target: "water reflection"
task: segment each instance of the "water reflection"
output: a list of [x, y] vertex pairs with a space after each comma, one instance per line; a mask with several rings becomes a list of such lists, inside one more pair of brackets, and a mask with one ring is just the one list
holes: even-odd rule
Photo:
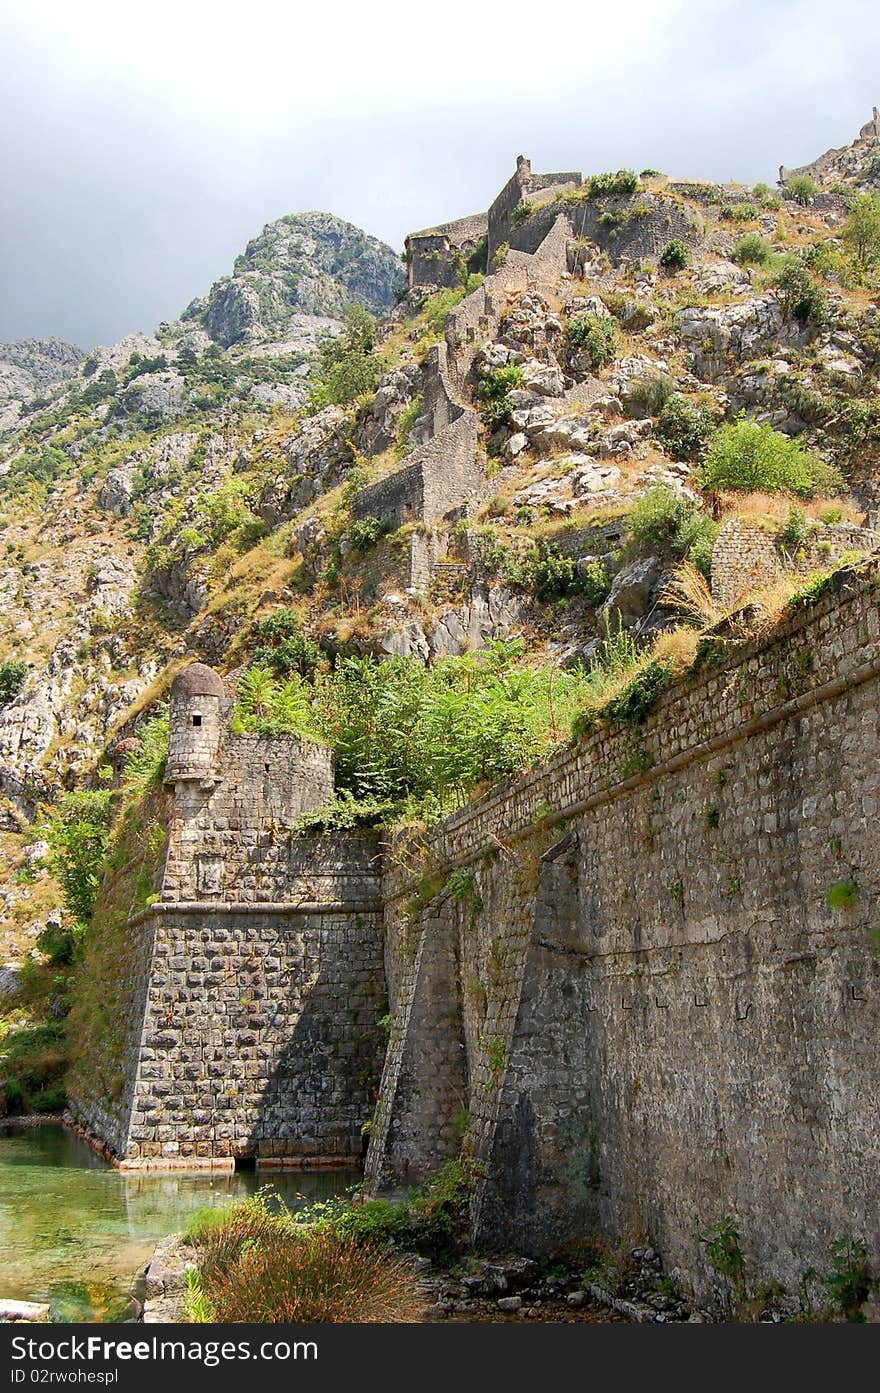
[[331, 1196], [360, 1179], [356, 1172], [122, 1174], [109, 1166], [74, 1135], [59, 1127], [0, 1131], [0, 1298], [52, 1301], [55, 1319], [89, 1319], [85, 1303], [92, 1307], [91, 1318], [118, 1318], [135, 1273], [147, 1262], [156, 1240], [182, 1227], [186, 1217], [199, 1207], [224, 1203], [268, 1184], [292, 1209]]

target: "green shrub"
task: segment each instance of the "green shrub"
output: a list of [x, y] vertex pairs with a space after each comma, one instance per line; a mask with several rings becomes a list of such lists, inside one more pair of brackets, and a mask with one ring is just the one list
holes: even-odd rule
[[700, 485], [705, 490], [729, 490], [745, 492], [788, 493], [804, 497], [833, 492], [840, 483], [835, 471], [799, 441], [783, 435], [768, 424], [760, 424], [742, 417], [734, 423], [721, 427], [714, 437], [705, 462], [700, 471]]
[[863, 1321], [861, 1307], [868, 1298], [873, 1285], [868, 1262], [867, 1246], [864, 1240], [845, 1236], [831, 1243], [832, 1270], [824, 1279], [824, 1285], [834, 1308], [849, 1321]]
[[660, 254], [659, 263], [666, 270], [672, 272], [684, 269], [690, 265], [690, 250], [686, 243], [676, 237], [666, 244]]
[[330, 404], [344, 406], [375, 390], [381, 375], [381, 365], [374, 353], [376, 333], [376, 323], [372, 315], [362, 307], [354, 305], [347, 310], [345, 331], [326, 342], [320, 350], [315, 377], [309, 392], [309, 405], [314, 412]]
[[79, 938], [79, 936], [72, 927], [50, 925], [39, 934], [36, 940], [36, 947], [55, 966], [64, 966], [72, 962]]
[[819, 186], [807, 175], [794, 175], [783, 184], [783, 193], [786, 198], [794, 201], [803, 206], [808, 206], [819, 193]]
[[549, 602], [578, 594], [583, 595], [594, 605], [602, 604], [611, 586], [605, 565], [598, 559], [593, 560], [583, 572], [579, 571], [576, 559], [561, 552], [551, 545], [540, 544], [530, 551], [515, 570], [512, 578], [534, 592], [539, 601]]
[[778, 542], [791, 551], [797, 551], [805, 542], [808, 532], [808, 527], [806, 515], [802, 509], [793, 506], [789, 511], [786, 521], [778, 533]]
[[53, 868], [62, 888], [65, 906], [80, 924], [87, 924], [90, 920], [102, 874], [110, 835], [111, 807], [111, 790], [69, 792], [61, 800], [50, 828], [49, 838], [53, 851]]
[[674, 379], [663, 373], [652, 376], [640, 377], [629, 383], [625, 390], [624, 403], [627, 414], [631, 417], [641, 418], [658, 416], [675, 392]]
[[831, 885], [825, 893], [825, 902], [828, 908], [838, 910], [848, 909], [854, 906], [859, 898], [859, 887], [851, 880], [840, 880]]
[[742, 265], [764, 265], [771, 261], [775, 254], [772, 245], [759, 233], [754, 231], [745, 234], [736, 244], [732, 253], [732, 259]]
[[615, 172], [606, 172], [590, 176], [586, 182], [587, 197], [594, 198], [609, 196], [626, 196], [635, 192], [638, 188], [638, 177], [633, 170], [622, 170]]
[[167, 709], [162, 709], [138, 727], [137, 736], [140, 745], [127, 759], [122, 772], [124, 781], [135, 785], [142, 794], [152, 788], [160, 787], [164, 776], [168, 750], [169, 720]]
[[827, 321], [828, 313], [827, 293], [800, 258], [793, 256], [787, 258], [781, 271], [774, 283], [781, 292], [782, 311], [786, 320], [799, 322], [806, 327], [816, 330], [822, 328]]
[[717, 534], [718, 527], [709, 516], [690, 500], [664, 485], [657, 485], [642, 495], [629, 515], [627, 523], [631, 551], [641, 554], [656, 552], [675, 558], [687, 558], [707, 576], [709, 571], [712, 545]]
[[[313, 674], [320, 659], [320, 651], [318, 645], [304, 635], [298, 615], [288, 607], [281, 606], [256, 624], [254, 634], [257, 641], [253, 656], [254, 664], [270, 670], [275, 676], [283, 679], [295, 674], [307, 678]], [[365, 521], [379, 521], [372, 518]]]
[[364, 552], [370, 549], [384, 536], [389, 532], [391, 525], [387, 520], [372, 516], [368, 516], [361, 519], [354, 519], [347, 530], [347, 537], [352, 549], [357, 552]]
[[753, 198], [758, 202], [761, 207], [775, 209], [782, 205], [780, 195], [765, 182], [762, 181], [755, 184], [751, 190]]
[[62, 1111], [66, 1105], [63, 1083], [66, 1055], [64, 1022], [53, 1021], [46, 1024], [13, 1029], [0, 1038], [0, 1076], [5, 1078], [6, 1108], [9, 1113], [46, 1113]]
[[668, 397], [661, 410], [654, 434], [658, 440], [676, 460], [696, 461], [701, 458], [716, 428], [716, 421], [710, 412], [700, 405], [691, 402], [683, 395], [676, 393]]
[[428, 816], [464, 800], [477, 785], [500, 779], [530, 765], [558, 740], [560, 729], [581, 702], [584, 678], [580, 672], [526, 665], [521, 642], [492, 643], [478, 653], [438, 661], [429, 669], [413, 658], [393, 658], [380, 663], [369, 657], [343, 657], [332, 672], [317, 673], [312, 685], [295, 676], [282, 683], [264, 669], [251, 668], [240, 678], [235, 728], [260, 731], [289, 730], [323, 740], [335, 750], [336, 787], [356, 799], [399, 804], [410, 798]]
[[579, 564], [578, 590], [590, 606], [597, 607], [603, 603], [610, 593], [611, 585], [611, 578], [606, 563], [597, 556]]
[[512, 222], [517, 225], [525, 221], [533, 210], [531, 206], [528, 202], [522, 201], [514, 208], [512, 215]]
[[326, 1227], [305, 1228], [286, 1213], [272, 1213], [261, 1194], [252, 1199], [223, 1211], [220, 1220], [201, 1224], [192, 1235], [197, 1254], [197, 1287], [188, 1314], [215, 1322], [296, 1323], [354, 1323], [416, 1320], [422, 1304], [411, 1269], [398, 1259], [351, 1237], [339, 1236]]
[[490, 370], [483, 376], [477, 389], [477, 398], [482, 404], [482, 417], [488, 427], [493, 430], [511, 424], [509, 393], [522, 385], [523, 371], [518, 365], [507, 365]]
[[8, 660], [0, 664], [0, 707], [12, 701], [20, 693], [24, 686], [28, 670], [27, 663], [21, 660]]
[[745, 222], [757, 219], [759, 215], [758, 209], [752, 203], [726, 204], [721, 211], [721, 217], [726, 220]]
[[474, 245], [467, 259], [466, 268], [469, 276], [476, 276], [482, 278], [488, 271], [488, 235], [484, 234]]
[[704, 1230], [698, 1232], [698, 1240], [704, 1244], [707, 1261], [712, 1268], [729, 1279], [733, 1284], [738, 1293], [742, 1294], [745, 1277], [745, 1262], [741, 1247], [741, 1237], [735, 1220], [729, 1216]]
[[569, 321], [567, 328], [568, 343], [572, 349], [586, 351], [593, 369], [598, 370], [613, 360], [618, 350], [620, 333], [616, 320], [612, 317], [587, 312], [579, 315]]
[[653, 660], [637, 671], [621, 692], [607, 703], [600, 713], [608, 722], [626, 724], [641, 724], [654, 706], [671, 675], [669, 668], [658, 660]]
[[863, 267], [875, 266], [880, 260], [880, 194], [872, 191], [857, 195], [851, 204], [848, 216], [841, 231], [841, 235], [845, 244]]

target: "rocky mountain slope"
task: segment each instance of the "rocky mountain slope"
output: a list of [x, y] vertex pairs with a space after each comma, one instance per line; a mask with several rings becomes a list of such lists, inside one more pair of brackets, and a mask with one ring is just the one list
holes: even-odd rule
[[0, 344], [0, 423], [3, 418], [2, 409], [11, 403], [29, 401], [76, 374], [86, 356], [82, 350], [61, 340], [52, 338], [47, 340], [28, 339]]
[[[175, 668], [192, 652], [227, 673], [247, 668], [275, 616], [328, 663], [347, 651], [432, 661], [516, 636], [533, 662], [589, 663], [613, 633], [643, 644], [677, 618], [668, 587], [685, 559], [722, 601], [712, 567], [720, 527], [734, 521], [760, 531], [783, 563], [867, 547], [880, 496], [880, 270], [870, 247], [863, 257], [847, 231], [854, 197], [874, 190], [880, 142], [870, 131], [812, 174], [794, 171], [780, 189], [674, 180], [658, 173], [536, 177], [489, 219], [497, 245], [490, 265], [471, 218], [461, 248], [450, 225], [413, 260], [405, 295], [398, 256], [348, 224], [320, 212], [278, 219], [251, 242], [228, 276], [172, 323], [64, 363], [74, 374], [38, 384], [48, 403], [22, 390], [0, 420], [0, 808], [9, 867], [4, 924], [9, 948], [28, 919], [34, 876], [17, 877], [46, 811], [63, 790], [107, 776], [120, 746], [159, 705]], [[816, 484], [801, 497], [764, 488], [708, 489], [703, 471], [708, 452], [744, 416], [803, 449]], [[380, 327], [349, 313], [352, 304], [380, 316]]]

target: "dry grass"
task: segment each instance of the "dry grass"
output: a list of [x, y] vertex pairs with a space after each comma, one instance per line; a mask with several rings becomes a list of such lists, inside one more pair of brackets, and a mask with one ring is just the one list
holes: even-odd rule
[[761, 639], [770, 636], [789, 613], [792, 597], [827, 574], [835, 567], [823, 567], [804, 573], [784, 573], [768, 585], [754, 591], [738, 600], [735, 609], [741, 617], [734, 618], [735, 624], [745, 638]]
[[413, 1322], [419, 1319], [425, 1306], [411, 1270], [403, 1261], [353, 1239], [292, 1222], [286, 1214], [270, 1214], [259, 1198], [234, 1206], [196, 1232], [201, 1318], [226, 1323], [370, 1323]]
[[861, 525], [864, 520], [864, 512], [859, 510], [850, 499], [841, 497], [806, 500], [794, 500], [786, 494], [748, 493], [723, 493], [720, 499], [722, 512], [725, 518], [734, 517], [775, 530], [786, 521], [793, 507], [797, 508], [808, 518], [819, 520], [832, 509], [841, 511], [841, 522]]
[[679, 564], [660, 596], [660, 603], [671, 608], [702, 627], [710, 627], [719, 621], [723, 612], [713, 598], [709, 584], [701, 572], [691, 563], [686, 561]]
[[650, 661], [656, 661], [667, 667], [674, 676], [679, 676], [691, 668], [695, 659], [700, 639], [700, 633], [693, 628], [680, 626], [669, 630], [664, 630], [657, 634], [650, 651]]

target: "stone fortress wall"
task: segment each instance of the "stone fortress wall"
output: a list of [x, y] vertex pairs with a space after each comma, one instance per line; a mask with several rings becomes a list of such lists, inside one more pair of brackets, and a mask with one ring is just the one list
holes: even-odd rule
[[[367, 1164], [372, 1182], [418, 1180], [458, 1151], [465, 1118], [465, 1146], [484, 1170], [471, 1209], [474, 1238], [488, 1249], [539, 1251], [587, 1229], [647, 1234], [687, 1284], [706, 1296], [713, 1281], [696, 1228], [735, 1216], [752, 1283], [779, 1281], [794, 1293], [805, 1267], [827, 1264], [828, 1244], [844, 1233], [858, 1233], [880, 1252], [873, 1179], [880, 1142], [874, 1099], [880, 1080], [874, 1042], [880, 1019], [880, 959], [870, 933], [878, 918], [880, 862], [875, 826], [880, 783], [876, 752], [880, 723], [880, 569], [838, 573], [834, 591], [792, 619], [771, 641], [746, 647], [669, 693], [641, 728], [603, 730], [463, 810], [416, 844], [389, 847], [384, 883], [385, 953], [393, 1026]], [[410, 866], [434, 878], [437, 893], [420, 907]], [[825, 898], [833, 885], [849, 886], [836, 909]]]
[[[162, 898], [128, 923], [127, 1083], [115, 1102], [82, 1084], [71, 1113], [123, 1167], [333, 1164], [356, 1161], [375, 1104], [366, 1174], [374, 1184], [418, 1181], [465, 1146], [482, 1169], [471, 1212], [474, 1241], [487, 1248], [539, 1251], [584, 1230], [646, 1234], [693, 1289], [710, 1299], [711, 1278], [696, 1228], [735, 1216], [752, 1281], [781, 1281], [790, 1291], [844, 1231], [880, 1245], [873, 1191], [878, 1148], [876, 1035], [880, 1021], [880, 960], [872, 939], [880, 894], [878, 735], [880, 731], [880, 566], [838, 571], [827, 593], [764, 643], [708, 654], [696, 677], [669, 691], [641, 727], [602, 729], [416, 838], [299, 834], [294, 814], [326, 797], [329, 762], [311, 754], [312, 797], [286, 766], [311, 756], [297, 740], [261, 741], [221, 729], [213, 767], [188, 780], [182, 760], [172, 763], [170, 849]], [[179, 713], [208, 705], [202, 691], [172, 704]], [[379, 1084], [387, 995], [393, 1025]], [[267, 762], [281, 789], [270, 794], [262, 778]]]
[[770, 584], [787, 573], [807, 573], [814, 570], [826, 570], [849, 554], [874, 552], [880, 547], [880, 534], [869, 528], [846, 523], [830, 525], [808, 532], [803, 541], [795, 547], [786, 547], [775, 534], [746, 519], [731, 518], [722, 526], [712, 548], [711, 581], [713, 599], [726, 608], [730, 608], [744, 600], [751, 593]]
[[386, 999], [381, 947], [381, 861], [376, 837], [301, 835], [297, 819], [326, 803], [333, 791], [332, 757], [328, 748], [287, 735], [266, 737], [230, 730], [231, 703], [216, 672], [193, 663], [172, 683], [169, 753], [166, 769], [168, 843], [160, 901], [129, 920], [124, 993], [116, 1030], [122, 1041], [125, 1087], [115, 1097], [105, 1094], [101, 1038], [90, 1043], [91, 1057], [76, 1072], [70, 1108], [74, 1120], [123, 1167], [231, 1166], [245, 1157], [265, 1164], [356, 1164], [362, 1155], [362, 1126], [370, 1118], [384, 1041], [378, 1027]]

